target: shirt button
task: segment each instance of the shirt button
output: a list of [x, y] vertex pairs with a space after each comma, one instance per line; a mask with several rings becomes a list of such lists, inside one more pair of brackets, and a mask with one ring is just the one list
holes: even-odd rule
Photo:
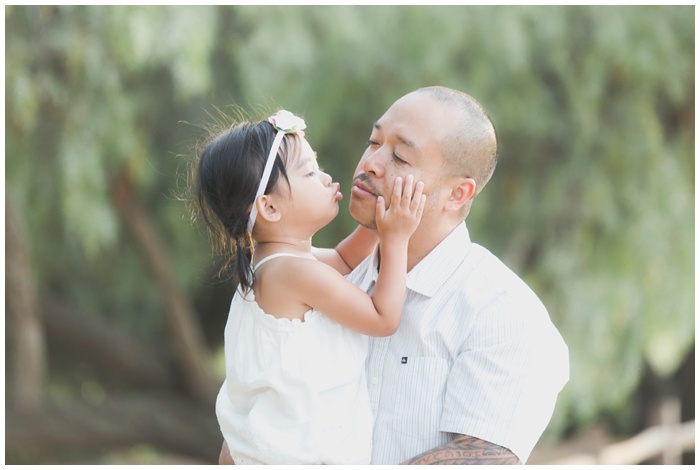
[[375, 385], [379, 383], [379, 378], [377, 377], [373, 377], [372, 380], [372, 384]]

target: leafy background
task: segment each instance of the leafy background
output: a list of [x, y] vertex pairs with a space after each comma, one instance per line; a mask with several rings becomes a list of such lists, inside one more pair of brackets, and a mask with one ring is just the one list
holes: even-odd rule
[[[398, 97], [421, 86], [439, 84], [471, 93], [489, 110], [500, 135], [500, 161], [495, 176], [476, 201], [467, 222], [474, 239], [500, 257], [538, 292], [570, 347], [571, 381], [562, 393], [544, 442], [554, 442], [601, 422], [621, 436], [645, 426], [639, 398], [650, 383], [663, 394], [682, 395], [679, 368], [694, 355], [694, 82], [694, 6], [568, 6], [564, 7], [428, 6], [219, 6], [197, 7], [131, 6], [5, 6], [5, 196], [25, 231], [31, 278], [39, 297], [50, 294], [149, 343], [161, 344], [168, 335], [167, 304], [115, 204], [111, 191], [116, 174], [126, 181], [160, 238], [174, 282], [191, 301], [207, 345], [208, 369], [221, 378], [221, 338], [231, 288], [215, 281], [217, 265], [202, 225], [192, 222], [185, 202], [188, 166], [215, 109], [235, 112], [234, 105], [257, 114], [283, 107], [305, 116], [310, 141], [322, 165], [347, 189], [373, 123]], [[73, 358], [54, 365], [49, 354], [47, 402], [108, 395], [112, 387]], [[345, 199], [340, 216], [316, 236], [317, 246], [333, 246], [354, 227]], [[15, 448], [6, 440], [8, 456], [30, 464], [38, 458], [30, 451]], [[13, 351], [7, 347], [8, 410], [13, 402]], [[13, 327], [6, 319], [6, 343], [13, 344]]]

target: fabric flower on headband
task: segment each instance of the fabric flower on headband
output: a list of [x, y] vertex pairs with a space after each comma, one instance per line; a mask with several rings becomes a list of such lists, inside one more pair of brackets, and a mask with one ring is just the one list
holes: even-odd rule
[[304, 136], [304, 130], [306, 127], [305, 121], [301, 118], [286, 110], [280, 110], [275, 115], [268, 118], [268, 120], [278, 131], [282, 131], [286, 134], [297, 134], [302, 137]]

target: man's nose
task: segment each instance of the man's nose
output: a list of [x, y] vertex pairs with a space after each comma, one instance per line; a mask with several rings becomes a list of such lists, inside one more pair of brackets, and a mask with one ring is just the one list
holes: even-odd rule
[[373, 151], [370, 149], [368, 149], [363, 157], [362, 162], [362, 168], [365, 173], [374, 175], [376, 177], [380, 177], [383, 175], [383, 171], [384, 167], [382, 159], [382, 147], [381, 147]]

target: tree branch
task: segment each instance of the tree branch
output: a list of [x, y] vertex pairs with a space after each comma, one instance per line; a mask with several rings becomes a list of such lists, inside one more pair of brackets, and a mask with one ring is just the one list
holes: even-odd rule
[[107, 371], [110, 378], [118, 375], [134, 385], [152, 388], [174, 389], [177, 381], [171, 363], [166, 355], [159, 351], [157, 347], [141, 340], [100, 316], [85, 314], [53, 297], [42, 296], [43, 299], [40, 304], [47, 333], [51, 343], [84, 359], [95, 365], [98, 371]]

